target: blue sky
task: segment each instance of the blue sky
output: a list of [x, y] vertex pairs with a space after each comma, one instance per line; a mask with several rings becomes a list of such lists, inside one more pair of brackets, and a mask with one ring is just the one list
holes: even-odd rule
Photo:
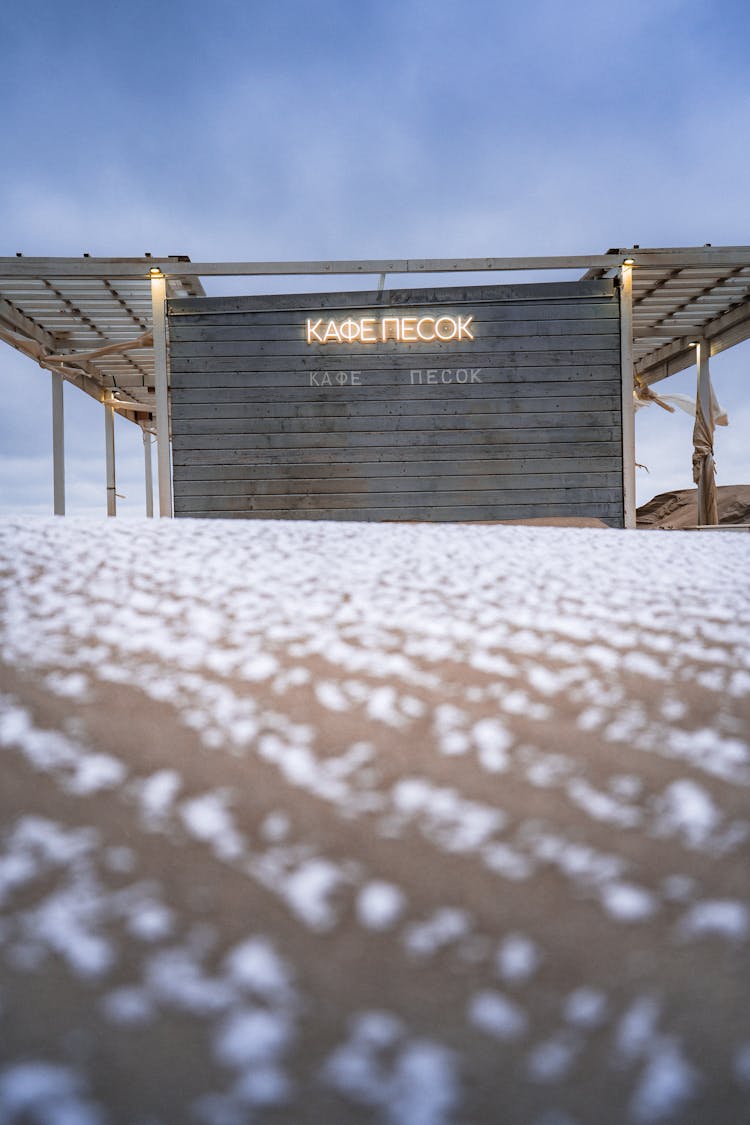
[[[188, 253], [195, 260], [597, 253], [617, 245], [749, 244], [748, 189], [750, 174], [750, 5], [732, 0], [632, 0], [627, 6], [587, 2], [452, 0], [356, 0], [91, 3], [33, 1], [4, 10], [0, 32], [0, 86], [5, 122], [0, 180], [0, 255], [111, 255]], [[4, 346], [0, 348], [0, 510], [51, 510], [49, 374]], [[100, 407], [69, 386], [65, 393], [69, 511], [104, 512], [103, 425]], [[713, 360], [714, 379], [732, 426], [717, 433], [718, 483], [750, 483], [750, 344]], [[637, 458], [652, 470], [639, 473], [639, 496], [690, 485], [691, 419], [648, 407], [637, 416]], [[118, 487], [123, 515], [142, 512], [142, 450], [138, 428], [118, 420]], [[258, 283], [217, 278], [206, 287], [211, 293], [257, 291]], [[688, 371], [662, 385], [664, 390], [692, 391], [695, 375]]]

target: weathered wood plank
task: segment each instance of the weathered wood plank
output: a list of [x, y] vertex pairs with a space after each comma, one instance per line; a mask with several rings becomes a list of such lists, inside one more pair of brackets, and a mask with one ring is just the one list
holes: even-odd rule
[[568, 466], [608, 463], [613, 467], [621, 466], [621, 459], [610, 441], [519, 443], [507, 442], [485, 450], [477, 449], [476, 442], [463, 447], [443, 444], [421, 447], [417, 445], [369, 447], [330, 448], [317, 452], [308, 448], [240, 449], [233, 447], [216, 448], [214, 443], [205, 449], [176, 448], [173, 453], [173, 464], [183, 470], [228, 472], [268, 474], [269, 469], [278, 474], [302, 465], [310, 475], [324, 475], [340, 470], [339, 466], [378, 465], [382, 475], [397, 475], [401, 473], [420, 472], [424, 463], [431, 465], [435, 471], [444, 470], [447, 461], [457, 473], [463, 465], [477, 466], [476, 471], [513, 461], [526, 471], [540, 461], [551, 466], [550, 471]]
[[510, 472], [483, 474], [456, 474], [450, 471], [434, 474], [384, 478], [378, 474], [364, 474], [352, 471], [344, 475], [313, 478], [282, 474], [271, 479], [197, 479], [179, 473], [182, 496], [231, 496], [235, 497], [276, 496], [303, 496], [313, 499], [341, 494], [382, 495], [398, 496], [404, 493], [429, 494], [443, 494], [450, 491], [475, 492], [506, 490], [524, 491], [602, 488], [619, 488], [621, 473], [615, 472], [539, 473]]
[[470, 346], [454, 342], [402, 343], [392, 340], [375, 345], [356, 342], [345, 345], [307, 345], [303, 339], [239, 341], [218, 338], [208, 341], [181, 341], [177, 339], [170, 342], [170, 353], [176, 363], [181, 358], [210, 358], [227, 357], [238, 360], [252, 360], [267, 356], [317, 357], [319, 366], [340, 363], [342, 354], [352, 357], [379, 355], [381, 364], [390, 356], [402, 366], [413, 359], [412, 367], [425, 366], [429, 356], [439, 357], [442, 366], [449, 366], [446, 357], [453, 357], [453, 362], [463, 367], [474, 360], [473, 356], [484, 353], [493, 355], [497, 364], [499, 356], [537, 356], [546, 354], [563, 357], [551, 362], [581, 362], [577, 357], [598, 353], [598, 358], [582, 362], [611, 362], [619, 347], [619, 335], [605, 334], [514, 337], [501, 336], [485, 338], [478, 337]]
[[471, 303], [484, 301], [495, 303], [527, 301], [587, 301], [614, 297], [615, 289], [611, 278], [587, 281], [528, 283], [505, 285], [465, 285], [416, 288], [396, 288], [378, 291], [259, 295], [230, 297], [188, 298], [173, 299], [168, 302], [168, 314], [173, 318], [199, 313], [205, 316], [228, 313], [243, 313], [283, 309], [326, 309], [383, 308], [425, 305], [443, 305]]
[[585, 298], [564, 297], [553, 300], [532, 299], [509, 301], [474, 298], [464, 301], [431, 302], [425, 299], [407, 306], [395, 306], [379, 301], [371, 304], [366, 300], [339, 307], [330, 307], [327, 295], [322, 295], [322, 301], [306, 301], [302, 305], [291, 295], [287, 304], [277, 304], [276, 297], [265, 297], [260, 299], [264, 307], [205, 312], [202, 300], [189, 313], [173, 313], [173, 301], [169, 302], [171, 322], [178, 332], [196, 325], [215, 325], [217, 330], [227, 327], [245, 325], [251, 320], [259, 324], [297, 323], [309, 316], [328, 318], [358, 314], [380, 316], [396, 311], [400, 314], [420, 315], [420, 310], [431, 316], [437, 305], [445, 309], [458, 308], [469, 311], [486, 320], [558, 320], [601, 318], [618, 320], [617, 300], [610, 295]]
[[[581, 322], [596, 323], [605, 331], [616, 331], [619, 321], [617, 304], [610, 299], [593, 302], [554, 302], [547, 304], [536, 302], [497, 305], [488, 303], [467, 306], [465, 311], [474, 316], [477, 323], [496, 326], [505, 325], [512, 330], [513, 325], [520, 322], [539, 324], [542, 331], [553, 324], [570, 325], [571, 330]], [[377, 318], [390, 314], [388, 309], [363, 307], [337, 310], [313, 310], [305, 308], [252, 313], [252, 324], [273, 328], [301, 326], [309, 316], [338, 319], [349, 316], [373, 315]], [[195, 331], [209, 331], [219, 335], [226, 331], [247, 330], [250, 317], [247, 313], [229, 313], [221, 315], [188, 315], [172, 317], [170, 321], [172, 333], [178, 338], [192, 338]], [[430, 305], [399, 311], [398, 316], [406, 311], [413, 316], [432, 315]]]
[[221, 465], [183, 460], [177, 467], [183, 480], [263, 480], [284, 478], [306, 480], [344, 479], [350, 476], [379, 477], [413, 477], [450, 475], [457, 476], [477, 475], [499, 477], [536, 474], [552, 477], [573, 476], [590, 472], [616, 472], [621, 465], [616, 457], [581, 458], [571, 457], [547, 458], [539, 456], [533, 458], [519, 457], [438, 460], [400, 461], [346, 461], [292, 462], [272, 461], [275, 471], [270, 474], [268, 457], [256, 463], [232, 463]]
[[[564, 320], [555, 318], [530, 320], [487, 318], [475, 316], [472, 322], [471, 330], [477, 341], [486, 338], [496, 339], [502, 337], [553, 337], [575, 334], [606, 336], [615, 338], [619, 336], [618, 321], [614, 317], [576, 319], [568, 318]], [[199, 343], [220, 339], [224, 341], [245, 342], [268, 341], [297, 341], [306, 349], [305, 329], [306, 321], [304, 315], [291, 322], [277, 322], [273, 324], [243, 323], [233, 326], [218, 326], [214, 323], [185, 325], [178, 322], [171, 332], [171, 339], [174, 344]], [[381, 345], [370, 344], [371, 351]]]
[[599, 412], [617, 410], [620, 397], [614, 394], [574, 396], [531, 396], [519, 398], [508, 395], [497, 394], [480, 398], [456, 395], [451, 398], [442, 397], [436, 401], [429, 395], [415, 396], [405, 399], [379, 399], [375, 398], [334, 401], [319, 398], [311, 402], [267, 402], [260, 407], [254, 403], [181, 404], [176, 421], [180, 423], [200, 421], [224, 421], [238, 425], [246, 421], [250, 430], [255, 418], [274, 419], [317, 419], [323, 426], [328, 419], [371, 418], [419, 418], [437, 415], [455, 418], [468, 415], [485, 415], [489, 412], [511, 415], [540, 413]]
[[[366, 354], [348, 362], [340, 355], [323, 362], [316, 356], [278, 356], [244, 357], [241, 361], [236, 357], [177, 357], [171, 365], [172, 383], [185, 382], [188, 375], [199, 374], [198, 385], [206, 385], [206, 376], [217, 385], [253, 385], [252, 379], [264, 375], [267, 381], [285, 378], [294, 386], [306, 382], [305, 375], [312, 371], [336, 371], [353, 369], [393, 380], [408, 378], [410, 369], [451, 369], [466, 368], [467, 362], [445, 362], [443, 357], [419, 356], [419, 362], [397, 363], [394, 357], [383, 358], [373, 354]], [[611, 352], [553, 351], [546, 353], [517, 353], [505, 356], [499, 365], [496, 353], [485, 352], [473, 354], [469, 366], [480, 367], [485, 374], [494, 371], [508, 374], [527, 370], [549, 372], [559, 371], [561, 380], [567, 370], [576, 373], [594, 370], [598, 379], [612, 374]]]
[[615, 526], [622, 526], [622, 505], [618, 502], [586, 501], [579, 503], [561, 500], [558, 493], [557, 500], [534, 504], [525, 500], [521, 503], [489, 503], [441, 505], [405, 505], [399, 509], [375, 506], [363, 508], [328, 509], [324, 512], [317, 509], [290, 510], [283, 507], [255, 512], [239, 510], [187, 506], [180, 502], [176, 503], [176, 515], [198, 518], [235, 518], [333, 520], [360, 521], [443, 521], [447, 522], [466, 521], [488, 521], [548, 517], [582, 516], [598, 518]]
[[[406, 403], [426, 400], [426, 386], [403, 383], [392, 385], [385, 394], [383, 387], [364, 384], [355, 388], [350, 386], [325, 388], [303, 387], [277, 389], [268, 387], [238, 388], [174, 387], [172, 399], [187, 418], [196, 413], [210, 416], [216, 411], [232, 410], [236, 413], [245, 410], [263, 413], [271, 406], [284, 406], [289, 409], [319, 404], [338, 409], [350, 404]], [[457, 409], [488, 400], [507, 401], [517, 394], [525, 401], [555, 402], [562, 397], [576, 399], [583, 403], [617, 396], [617, 388], [613, 381], [591, 380], [582, 382], [531, 383], [527, 382], [476, 384], [472, 386], [470, 396], [461, 392], [460, 385], [440, 385], [430, 388], [429, 400], [436, 404], [443, 403]]]
[[359, 415], [353, 412], [345, 416], [320, 418], [296, 417], [203, 418], [192, 420], [173, 418], [173, 435], [196, 435], [307, 434], [323, 435], [368, 432], [381, 433], [422, 432], [426, 427], [432, 435], [437, 431], [461, 432], [466, 431], [484, 432], [520, 428], [525, 430], [536, 425], [550, 429], [564, 428], [573, 418], [578, 425], [593, 428], [615, 426], [619, 419], [618, 411], [612, 410], [590, 410], [571, 413], [559, 411], [543, 411], [515, 415], [508, 411], [492, 412], [488, 410], [475, 415], [464, 411], [447, 415], [411, 412], [403, 415]]
[[[297, 323], [309, 316], [321, 316], [325, 318], [353, 315], [387, 315], [394, 309], [380, 302], [374, 305], [363, 302], [338, 309], [319, 304], [276, 306], [274, 298], [263, 298], [264, 308], [248, 310], [205, 313], [201, 311], [202, 303], [192, 313], [172, 314], [170, 320], [176, 332], [188, 331], [193, 327], [215, 325], [217, 332], [225, 328], [246, 325], [251, 319], [253, 323], [272, 325]], [[471, 300], [464, 302], [444, 302], [446, 308], [453, 306], [475, 313], [481, 320], [510, 322], [521, 320], [561, 321], [595, 319], [618, 320], [618, 305], [611, 295], [585, 299], [565, 298], [549, 301], [537, 299], [513, 301]], [[430, 316], [436, 307], [429, 300], [418, 304], [399, 308], [399, 314], [420, 315], [420, 310]]]
[[[392, 510], [410, 506], [491, 504], [517, 500], [517, 492], [494, 487], [480, 490], [443, 490], [439, 492], [433, 489], [391, 491], [373, 490], [364, 496], [356, 491], [333, 493], [324, 496], [307, 492], [287, 493], [283, 496], [254, 493], [245, 494], [231, 493], [219, 488], [201, 495], [199, 502], [206, 509], [215, 505], [227, 511], [244, 509], [257, 512], [282, 506], [290, 511], [309, 510], [352, 508], [361, 503], [364, 509], [371, 505]], [[576, 502], [617, 503], [621, 492], [615, 487], [576, 487], [575, 492]], [[523, 490], [523, 502], [534, 503], [553, 502], [565, 495], [565, 490], [552, 487]]]
[[[464, 430], [442, 432], [438, 443], [434, 434], [417, 431], [390, 431], [385, 433], [361, 432], [301, 433], [297, 432], [224, 435], [211, 434], [191, 435], [175, 435], [174, 443], [175, 449], [275, 449], [291, 448], [321, 450], [395, 446], [403, 448], [426, 447], [434, 451], [438, 445], [467, 447], [476, 450], [484, 448], [492, 450], [499, 445], [524, 445], [530, 441], [529, 431], [522, 429], [503, 428], [487, 432]], [[592, 426], [559, 426], [554, 428], [537, 428], [530, 436], [534, 443], [548, 441], [592, 441]], [[619, 426], [601, 426], [594, 431], [601, 442], [618, 442], [620, 438]]]
[[601, 468], [597, 462], [585, 464], [577, 463], [553, 472], [541, 471], [548, 467], [540, 460], [525, 468], [509, 461], [499, 463], [493, 468], [472, 469], [463, 465], [460, 472], [452, 463], [441, 462], [434, 468], [412, 465], [410, 473], [382, 473], [382, 466], [369, 464], [331, 466], [326, 474], [324, 466], [315, 466], [318, 472], [308, 472], [306, 466], [291, 466], [269, 475], [268, 466], [259, 466], [250, 471], [233, 466], [231, 472], [222, 472], [226, 467], [212, 466], [208, 472], [199, 472], [204, 466], [178, 466], [175, 473], [185, 494], [200, 494], [208, 489], [225, 488], [230, 492], [258, 491], [262, 494], [296, 492], [306, 489], [315, 494], [340, 491], [350, 484], [353, 491], [391, 490], [396, 491], [413, 486], [421, 489], [423, 482], [438, 482], [439, 487], [465, 488], [512, 487], [517, 484], [532, 488], [538, 487], [575, 488], [579, 486], [609, 485], [617, 486], [622, 472], [612, 461], [604, 461]]
[[[528, 313], [524, 316], [491, 316], [489, 311], [476, 315], [472, 313], [471, 331], [474, 336], [488, 335], [495, 338], [500, 335], [521, 336], [538, 335], [617, 335], [619, 323], [616, 315], [604, 315], [612, 310], [603, 308], [601, 313], [589, 308], [586, 316], [573, 316], [572, 311], [564, 317], [544, 316]], [[170, 322], [170, 335], [174, 341], [224, 340], [256, 340], [268, 333], [268, 339], [306, 340], [306, 325], [310, 309], [302, 309], [291, 322], [267, 314], [264, 318], [269, 324], [247, 323], [247, 317], [238, 316], [228, 323], [195, 318]], [[355, 309], [352, 314], [355, 318], [368, 315], [368, 309]], [[347, 344], [331, 342], [325, 345], [329, 349], [346, 348]], [[413, 314], [418, 318], [424, 315], [433, 315], [419, 309]], [[519, 311], [513, 306], [508, 306], [506, 314]], [[378, 350], [379, 342], [368, 344], [372, 350]], [[337, 322], [344, 318], [342, 314], [336, 314]]]

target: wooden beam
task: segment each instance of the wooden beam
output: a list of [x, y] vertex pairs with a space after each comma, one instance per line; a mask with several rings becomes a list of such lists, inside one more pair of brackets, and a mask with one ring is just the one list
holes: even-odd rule
[[619, 250], [607, 254], [457, 258], [336, 260], [325, 261], [193, 262], [163, 258], [0, 258], [0, 279], [31, 278], [148, 278], [150, 268], [157, 267], [169, 278], [197, 278], [201, 276], [234, 276], [396, 274], [577, 269], [606, 271], [621, 266], [625, 257], [633, 257], [636, 268], [718, 269], [750, 267], [750, 246]]
[[0, 258], [0, 279], [31, 278], [50, 278], [55, 280], [76, 277], [103, 278], [147, 278], [151, 268], [158, 268], [169, 278], [196, 278], [202, 276], [336, 275], [434, 273], [535, 270], [607, 268], [621, 264], [621, 255], [565, 255], [561, 256], [452, 258], [440, 259], [342, 260], [321, 261], [209, 262], [196, 263], [176, 262], [168, 259], [42, 258]]
[[648, 325], [635, 324], [634, 331], [636, 342], [640, 342], [645, 339], [660, 338], [676, 339], [685, 337], [691, 339], [695, 339], [697, 334], [701, 332], [702, 328], [681, 325], [652, 327]]
[[53, 351], [57, 350], [59, 342], [51, 333], [43, 329], [6, 299], [0, 297], [0, 324], [23, 336], [33, 340], [40, 345]]
[[97, 372], [96, 378], [92, 378], [86, 371], [47, 361], [45, 349], [34, 339], [29, 339], [9, 330], [0, 327], [0, 339], [8, 344], [47, 370], [59, 372], [67, 380], [80, 388], [100, 402], [102, 396], [103, 384], [101, 373]]
[[151, 331], [147, 331], [137, 338], [109, 344], [88, 352], [74, 352], [66, 354], [56, 354], [46, 357], [50, 362], [78, 364], [82, 361], [86, 362], [112, 354], [125, 353], [131, 351], [149, 349], [153, 344], [153, 335]]

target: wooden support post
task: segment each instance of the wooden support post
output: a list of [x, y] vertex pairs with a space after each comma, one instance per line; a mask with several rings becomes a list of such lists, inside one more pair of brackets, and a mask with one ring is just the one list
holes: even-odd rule
[[151, 276], [152, 313], [153, 322], [156, 410], [158, 482], [159, 500], [159, 515], [163, 518], [172, 516], [172, 489], [169, 420], [169, 404], [166, 335], [166, 280], [164, 276]]
[[64, 378], [59, 372], [51, 372], [52, 385], [52, 436], [53, 458], [53, 510], [55, 515], [65, 515], [65, 474], [64, 451]]
[[106, 463], [106, 482], [107, 516], [116, 516], [115, 451], [114, 420], [114, 408], [105, 404], [105, 441]]
[[153, 478], [152, 467], [151, 442], [151, 433], [147, 430], [143, 428], [142, 433], [144, 448], [146, 517], [153, 518], [154, 512]]
[[632, 265], [621, 265], [620, 270], [620, 344], [622, 391], [622, 441], [623, 465], [624, 527], [631, 529], [636, 528], [635, 440], [635, 434], [633, 388], [634, 382], [633, 355], [632, 275]]

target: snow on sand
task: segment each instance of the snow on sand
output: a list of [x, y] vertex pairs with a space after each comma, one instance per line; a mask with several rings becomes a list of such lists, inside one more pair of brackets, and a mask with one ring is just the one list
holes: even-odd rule
[[750, 1113], [750, 808], [750, 556], [745, 535], [640, 533], [564, 528], [185, 521], [154, 523], [6, 520], [0, 531], [0, 1121], [242, 1123], [247, 1121], [382, 1122], [386, 1125], [740, 1121]]

